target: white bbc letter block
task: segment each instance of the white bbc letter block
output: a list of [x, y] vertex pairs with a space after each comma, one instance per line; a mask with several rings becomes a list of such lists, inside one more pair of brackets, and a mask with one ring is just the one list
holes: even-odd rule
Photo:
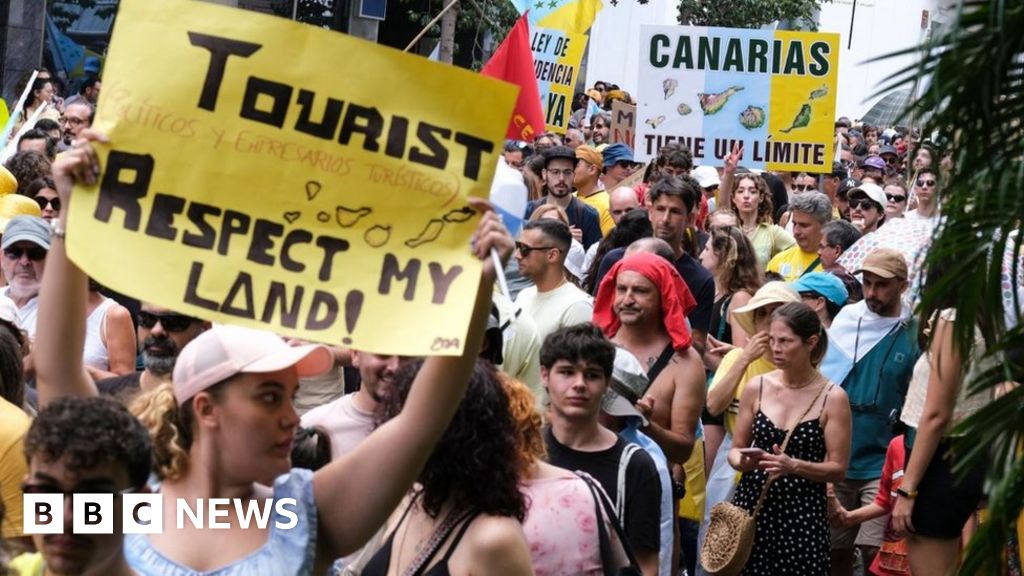
[[162, 533], [163, 525], [163, 500], [160, 494], [143, 493], [127, 494], [122, 496], [123, 521], [122, 526], [124, 534], [155, 534]]
[[23, 530], [26, 535], [37, 534], [62, 534], [64, 521], [63, 517], [64, 509], [64, 494], [23, 494]]
[[113, 517], [115, 512], [113, 498], [113, 494], [74, 494], [73, 501], [73, 530], [75, 534], [112, 534], [114, 526]]

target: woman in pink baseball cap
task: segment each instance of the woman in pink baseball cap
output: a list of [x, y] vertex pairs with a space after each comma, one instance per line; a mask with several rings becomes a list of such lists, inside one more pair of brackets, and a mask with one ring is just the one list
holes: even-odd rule
[[[291, 402], [300, 378], [323, 373], [334, 364], [331, 352], [321, 345], [289, 346], [277, 335], [245, 328], [219, 326], [206, 331], [183, 348], [175, 366], [172, 385], [165, 385], [138, 399], [135, 412], [154, 436], [155, 467], [164, 504], [163, 533], [126, 535], [124, 553], [132, 569], [141, 574], [155, 574], [282, 575], [322, 573], [330, 562], [363, 546], [389, 516], [412, 485], [452, 417], [466, 389], [482, 343], [496, 270], [489, 255], [495, 248], [506, 262], [513, 245], [512, 238], [486, 202], [470, 199], [472, 206], [484, 213], [475, 233], [472, 251], [483, 262], [483, 270], [462, 357], [428, 357], [412, 383], [404, 411], [369, 435], [355, 450], [315, 472], [291, 468], [290, 455], [299, 418]], [[90, 396], [99, 393], [80, 362], [85, 333], [86, 275], [67, 259], [63, 231], [67, 211], [63, 211], [55, 229], [40, 298], [39, 325], [35, 349], [40, 407], [62, 396]], [[272, 519], [263, 527], [245, 526], [235, 513], [227, 514], [228, 529], [197, 528], [189, 521], [176, 528], [176, 502], [186, 501], [192, 510], [213, 498], [238, 499], [261, 510], [273, 498]], [[68, 205], [74, 183], [95, 184], [100, 166], [90, 141], [106, 141], [102, 135], [87, 131], [54, 166], [54, 179], [63, 204]], [[290, 514], [281, 514], [278, 505], [285, 497], [296, 500]]]

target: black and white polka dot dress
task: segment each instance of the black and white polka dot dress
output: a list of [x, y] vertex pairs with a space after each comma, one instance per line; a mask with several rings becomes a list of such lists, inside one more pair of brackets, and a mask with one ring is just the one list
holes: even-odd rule
[[[827, 576], [830, 571], [830, 536], [827, 518], [826, 484], [794, 475], [786, 475], [776, 480], [771, 487], [756, 521], [756, 534], [750, 558], [741, 574], [755, 576]], [[824, 432], [817, 417], [798, 424], [785, 451], [790, 457], [811, 462], [823, 462], [826, 455]], [[752, 512], [768, 475], [761, 469], [743, 474], [732, 502]], [[759, 409], [754, 422], [754, 446], [770, 452], [775, 444], [782, 445], [786, 431], [779, 428]]]

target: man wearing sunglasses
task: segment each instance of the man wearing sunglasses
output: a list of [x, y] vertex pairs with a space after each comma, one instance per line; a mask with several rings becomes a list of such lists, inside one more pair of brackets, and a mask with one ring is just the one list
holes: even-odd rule
[[572, 239], [569, 229], [562, 221], [550, 219], [541, 219], [525, 223], [514, 253], [521, 274], [535, 284], [521, 291], [515, 301], [516, 305], [533, 318], [536, 324], [538, 337], [542, 343], [546, 336], [564, 327], [591, 321], [593, 310], [592, 297], [566, 279], [565, 261]]
[[918, 173], [917, 179], [913, 184], [913, 193], [917, 200], [917, 209], [906, 212], [905, 218], [912, 220], [923, 220], [936, 221], [939, 215], [937, 193], [937, 175], [932, 168], [923, 168]]
[[97, 386], [101, 393], [115, 397], [127, 405], [138, 392], [151, 390], [163, 383], [170, 383], [173, 370], [180, 350], [202, 332], [210, 328], [210, 323], [193, 317], [181, 314], [147, 303], [143, 303], [137, 317], [137, 341], [140, 346], [144, 367], [144, 371], [104, 379], [97, 382]]
[[529, 202], [523, 219], [527, 221], [536, 208], [543, 204], [554, 204], [566, 211], [572, 235], [587, 248], [601, 240], [602, 236], [599, 212], [573, 195], [573, 186], [577, 157], [574, 151], [564, 146], [554, 146], [544, 153], [544, 167], [542, 173], [547, 195], [537, 200]]
[[[21, 486], [25, 494], [64, 494], [63, 534], [38, 534], [31, 536], [38, 552], [20, 555], [11, 563], [16, 573], [30, 574], [127, 576], [133, 574], [124, 556], [123, 536], [121, 532], [122, 498], [124, 494], [147, 491], [146, 483], [150, 470], [152, 448], [147, 429], [123, 407], [110, 399], [68, 397], [53, 401], [35, 417], [25, 441], [25, 452], [28, 463], [28, 475]], [[115, 520], [113, 534], [73, 534], [72, 502], [74, 494], [113, 494]]]
[[45, 265], [46, 256], [50, 247], [50, 227], [42, 218], [35, 216], [17, 216], [10, 221], [4, 230], [0, 246], [3, 253], [1, 266], [8, 285], [1, 294], [13, 300], [18, 309], [19, 320], [23, 329], [27, 332], [30, 338], [34, 338], [37, 318], [37, 298]]
[[[830, 496], [830, 510], [840, 505], [848, 511], [873, 502], [877, 492], [888, 445], [892, 438], [892, 419], [901, 409], [919, 351], [909, 312], [902, 304], [901, 295], [908, 286], [908, 267], [901, 253], [893, 249], [877, 248], [866, 256], [860, 268], [853, 273], [863, 275], [863, 301], [844, 307], [836, 316], [829, 330], [829, 348], [820, 370], [832, 381], [841, 384], [850, 399], [853, 420], [850, 459], [846, 480], [834, 485], [834, 496]], [[864, 565], [871, 565], [883, 537], [886, 519], [882, 517], [850, 528], [832, 529], [832, 575], [848, 575], [853, 573], [854, 547], [860, 548]]]

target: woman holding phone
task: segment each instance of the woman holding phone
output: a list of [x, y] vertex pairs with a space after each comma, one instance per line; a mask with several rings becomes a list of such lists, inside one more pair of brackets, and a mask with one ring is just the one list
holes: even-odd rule
[[816, 313], [804, 303], [788, 303], [773, 312], [769, 332], [769, 347], [776, 370], [750, 381], [743, 394], [728, 463], [743, 474], [732, 503], [756, 513], [756, 530], [752, 552], [742, 574], [752, 575], [797, 576], [828, 575], [830, 570], [830, 536], [826, 505], [826, 483], [840, 481], [845, 477], [850, 447], [851, 419], [849, 403], [845, 392], [818, 372], [817, 368], [827, 348], [827, 335]]

